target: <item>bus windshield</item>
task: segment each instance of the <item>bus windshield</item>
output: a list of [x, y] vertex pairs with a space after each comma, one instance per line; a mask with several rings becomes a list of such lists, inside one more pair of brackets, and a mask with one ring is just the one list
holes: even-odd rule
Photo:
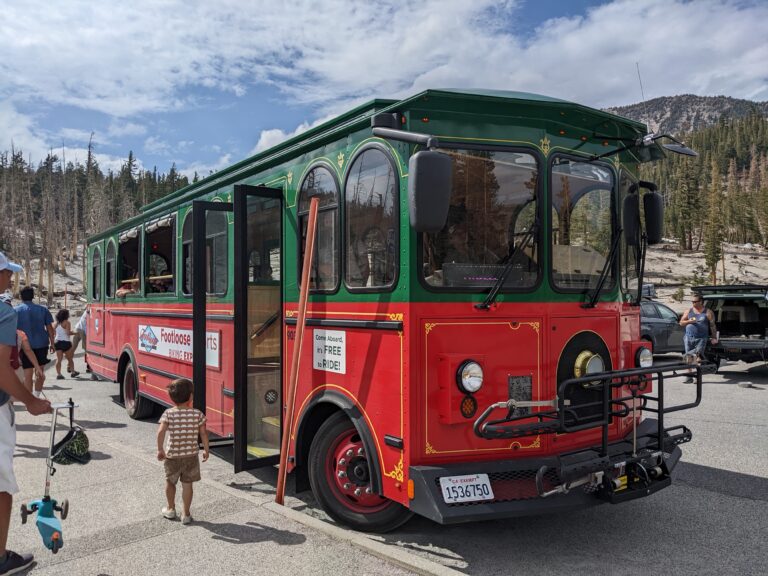
[[[555, 287], [563, 289], [590, 289], [596, 286], [609, 254], [615, 226], [614, 179], [613, 174], [607, 167], [557, 156], [551, 167], [552, 231], [552, 270]], [[606, 279], [605, 288], [612, 287], [614, 280], [614, 271], [612, 266]]]
[[484, 289], [494, 285], [512, 254], [513, 265], [503, 287], [512, 290], [530, 288], [537, 283], [539, 273], [537, 237], [522, 250], [514, 250], [535, 222], [538, 208], [538, 168], [535, 156], [521, 152], [480, 150], [445, 149], [440, 151], [453, 158], [453, 174], [450, 206], [445, 227], [438, 233], [423, 234], [422, 250], [424, 279], [429, 286], [456, 289]]

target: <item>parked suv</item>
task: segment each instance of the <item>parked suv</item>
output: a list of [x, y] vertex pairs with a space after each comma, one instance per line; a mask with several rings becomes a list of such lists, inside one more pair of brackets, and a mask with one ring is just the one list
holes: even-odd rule
[[641, 304], [641, 338], [652, 342], [654, 354], [660, 354], [672, 352], [683, 353], [684, 349], [683, 339], [684, 329], [679, 323], [680, 316], [673, 310], [665, 305], [655, 301], [643, 300]]
[[705, 352], [706, 358], [718, 367], [722, 359], [749, 362], [768, 361], [768, 285], [723, 285], [721, 286], [704, 286], [694, 287], [693, 290], [702, 294], [705, 306], [713, 312], [719, 333], [719, 344], [708, 346]]

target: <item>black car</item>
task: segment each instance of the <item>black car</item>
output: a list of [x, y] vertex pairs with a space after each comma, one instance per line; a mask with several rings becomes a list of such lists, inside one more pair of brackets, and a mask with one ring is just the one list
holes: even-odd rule
[[708, 346], [705, 352], [706, 359], [718, 366], [722, 359], [749, 362], [768, 361], [768, 285], [722, 285], [720, 286], [700, 286], [692, 288], [696, 292], [701, 293], [706, 307], [713, 311], [720, 339], [717, 344]]
[[666, 305], [653, 301], [643, 300], [641, 304], [641, 337], [651, 342], [653, 346], [653, 352], [657, 354], [670, 353], [684, 353], [683, 339], [684, 329], [679, 323], [680, 315]]

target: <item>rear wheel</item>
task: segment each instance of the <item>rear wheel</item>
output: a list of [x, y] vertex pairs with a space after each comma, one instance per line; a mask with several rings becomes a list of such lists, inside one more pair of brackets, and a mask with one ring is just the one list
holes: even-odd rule
[[124, 373], [122, 385], [124, 405], [129, 416], [134, 419], [140, 419], [145, 418], [151, 415], [153, 411], [153, 403], [139, 394], [138, 389], [138, 382], [136, 370], [132, 362], [129, 362]]
[[398, 503], [380, 496], [372, 491], [370, 467], [362, 440], [354, 425], [344, 413], [338, 412], [323, 423], [313, 440], [309, 456], [309, 479], [314, 494], [325, 511], [335, 520], [357, 530], [382, 533], [393, 530], [408, 520], [413, 513]]

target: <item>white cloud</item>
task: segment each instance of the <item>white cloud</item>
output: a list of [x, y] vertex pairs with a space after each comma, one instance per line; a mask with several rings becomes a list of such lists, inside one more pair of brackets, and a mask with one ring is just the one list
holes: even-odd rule
[[230, 154], [226, 154], [219, 157], [215, 162], [211, 163], [196, 162], [179, 168], [177, 167], [178, 171], [188, 177], [191, 183], [195, 173], [202, 179], [212, 173], [226, 168], [232, 164], [232, 158]]
[[319, 120], [310, 124], [305, 122], [301, 124], [291, 132], [287, 132], [280, 129], [273, 129], [263, 130], [260, 135], [256, 146], [250, 151], [248, 155], [253, 155], [277, 145], [286, 140], [304, 132], [316, 125], [323, 122]]
[[143, 145], [146, 152], [157, 155], [168, 155], [172, 149], [169, 143], [155, 136], [150, 136], [145, 140]]
[[143, 125], [131, 122], [122, 122], [115, 120], [108, 126], [108, 134], [115, 137], [130, 136], [142, 136], [147, 132], [147, 128]]
[[13, 0], [4, 3], [4, 20], [14, 24], [0, 27], [4, 81], [0, 91], [7, 98], [39, 97], [123, 117], [145, 111], [179, 109], [194, 102], [187, 88], [197, 86], [243, 95], [253, 83], [272, 83], [296, 101], [320, 105], [371, 95], [405, 94], [441, 82], [454, 86], [479, 86], [537, 91], [594, 102], [622, 102], [637, 96], [634, 63], [640, 60], [645, 78], [656, 94], [691, 92], [768, 98], [765, 78], [767, 5], [730, 0], [689, 2], [664, 0], [620, 0], [591, 9], [585, 16], [550, 20], [525, 41], [512, 34], [515, 11], [523, 9], [514, 2], [499, 3], [494, 0], [427, 0], [417, 3], [394, 0], [356, 4], [353, 11], [345, 0], [325, 0], [321, 8], [308, 0], [287, 3], [263, 3], [137, 0], [125, 3], [72, 0], [54, 4], [41, 0]]

